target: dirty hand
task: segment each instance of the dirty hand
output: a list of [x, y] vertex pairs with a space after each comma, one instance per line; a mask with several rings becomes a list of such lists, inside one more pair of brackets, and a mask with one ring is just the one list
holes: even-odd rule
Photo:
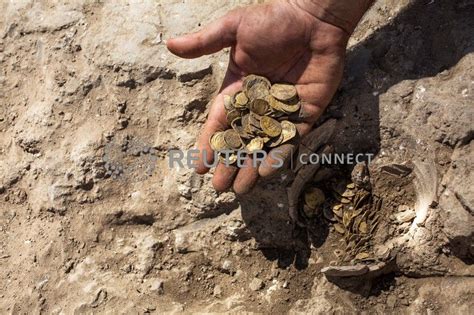
[[[280, 0], [261, 5], [256, 5], [233, 10], [225, 16], [196, 33], [168, 40], [167, 47], [172, 53], [185, 58], [195, 58], [205, 55], [215, 53], [226, 47], [231, 47], [229, 65], [221, 88], [211, 108], [198, 142], [198, 148], [201, 153], [197, 169], [198, 173], [203, 174], [209, 170], [204, 164], [202, 153], [206, 149], [208, 166], [213, 163], [213, 154], [208, 141], [210, 136], [217, 131], [228, 128], [223, 103], [223, 96], [232, 94], [241, 89], [241, 79], [248, 74], [257, 74], [265, 76], [273, 82], [286, 82], [294, 84], [303, 103], [300, 117], [301, 121], [297, 126], [300, 135], [306, 134], [331, 100], [341, 80], [346, 45], [351, 32], [362, 15], [352, 10], [351, 17], [337, 18], [336, 15], [347, 10], [340, 10], [339, 4], [334, 7], [334, 14], [327, 14], [332, 7], [324, 2], [347, 2], [339, 0], [319, 0], [286, 1]], [[258, 167], [252, 167], [252, 162], [249, 158], [242, 169], [218, 163], [213, 179], [213, 184], [216, 190], [223, 191], [233, 186], [234, 191], [241, 194], [249, 191], [256, 182], [259, 176], [267, 176], [277, 170], [270, 165], [281, 161], [269, 158]], [[280, 157], [286, 160], [294, 146], [288, 144], [279, 147]]]

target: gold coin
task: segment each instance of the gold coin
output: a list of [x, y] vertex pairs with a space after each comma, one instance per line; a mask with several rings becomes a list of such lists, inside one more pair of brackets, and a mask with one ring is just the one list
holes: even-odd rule
[[281, 107], [280, 106], [282, 103], [274, 98], [273, 96], [269, 95], [265, 97], [265, 99], [269, 105], [272, 110], [276, 113], [280, 113], [283, 111]]
[[249, 115], [249, 124], [255, 127], [261, 128], [260, 127], [260, 125], [261, 117], [263, 117], [252, 112], [250, 112]]
[[224, 103], [224, 108], [225, 108], [227, 112], [229, 112], [233, 110], [235, 110], [235, 108], [232, 101], [232, 97], [228, 95], [224, 95], [223, 99]]
[[255, 85], [258, 84], [263, 85], [268, 90], [270, 89], [271, 85], [270, 81], [266, 78], [262, 76], [254, 75], [249, 75], [243, 78], [243, 89], [247, 91]]
[[304, 196], [305, 204], [309, 206], [310, 208], [314, 209], [321, 205], [325, 202], [325, 196], [322, 190], [313, 186], [306, 191]]
[[337, 223], [338, 224], [334, 224], [334, 227], [336, 231], [337, 232], [341, 234], [344, 234], [345, 233], [345, 229], [341, 224]]
[[286, 120], [280, 122], [282, 129], [281, 133], [283, 136], [283, 143], [284, 143], [292, 139], [296, 136], [296, 126], [292, 123]]
[[269, 106], [267, 102], [263, 99], [254, 99], [250, 104], [250, 105], [249, 109], [253, 112], [259, 115], [265, 115], [268, 110]]
[[286, 104], [280, 101], [273, 97], [273, 96], [270, 95], [266, 97], [266, 99], [269, 104], [274, 110], [288, 114], [290, 114], [296, 112], [300, 109], [300, 102], [294, 102], [290, 104]]
[[301, 105], [299, 101], [293, 104], [287, 104], [283, 103], [279, 104], [280, 107], [282, 111], [288, 114], [294, 113], [298, 111], [300, 109]]
[[253, 153], [257, 151], [259, 151], [263, 149], [264, 142], [262, 138], [260, 137], [256, 137], [253, 139], [247, 144], [246, 149], [248, 153]]
[[245, 131], [245, 132], [250, 133], [251, 133], [251, 131], [249, 127], [249, 117], [250, 115], [248, 114], [246, 114], [242, 116], [241, 120], [241, 124]]
[[360, 252], [362, 253], [358, 253], [355, 257], [355, 259], [359, 260], [363, 260], [369, 258], [370, 256], [370, 254], [365, 252]]
[[266, 143], [267, 147], [272, 148], [274, 148], [282, 144], [284, 139], [284, 137], [283, 132], [278, 136], [280, 137], [276, 137], [270, 138], [270, 140]]
[[358, 234], [359, 232], [358, 227], [361, 221], [362, 221], [362, 217], [360, 216], [356, 217], [355, 218], [352, 225], [352, 230], [353, 232]]
[[343, 192], [342, 197], [346, 197], [346, 198], [350, 199], [355, 196], [355, 194], [352, 190], [348, 189], [347, 190]]
[[280, 135], [282, 131], [282, 127], [280, 123], [276, 120], [267, 116], [263, 116], [260, 120], [260, 127], [265, 134], [271, 137], [276, 137]]
[[350, 189], [354, 189], [355, 188], [355, 184], [353, 183], [351, 183], [347, 185], [346, 188]]
[[232, 149], [238, 149], [242, 147], [242, 143], [241, 139], [239, 135], [236, 131], [232, 129], [227, 129], [229, 130], [224, 131], [224, 140], [227, 146]]
[[345, 211], [343, 214], [343, 224], [346, 228], [347, 227], [350, 225], [352, 217], [352, 211]]
[[285, 102], [291, 100], [297, 96], [297, 92], [296, 87], [290, 84], [274, 84], [273, 86], [272, 84], [270, 91], [272, 96], [281, 101]]
[[240, 112], [237, 110], [231, 110], [233, 111], [229, 111], [226, 116], [227, 122], [230, 126], [234, 120], [238, 118], [240, 118]]
[[269, 90], [266, 84], [262, 83], [256, 83], [256, 84], [249, 88], [246, 92], [248, 96], [251, 100], [260, 99], [262, 99], [269, 95]]
[[346, 204], [350, 203], [350, 200], [346, 198], [343, 198], [339, 201], [341, 201], [341, 203]]
[[241, 122], [242, 118], [241, 117], [237, 117], [239, 118], [234, 119], [231, 124], [232, 129], [236, 131], [239, 135], [241, 138], [250, 139], [251, 137], [242, 125]]
[[209, 143], [211, 147], [214, 151], [219, 151], [227, 149], [227, 146], [224, 140], [224, 132], [220, 131], [219, 131], [215, 133], [210, 137]]
[[227, 156], [225, 154], [221, 153], [218, 156], [219, 161], [223, 164], [230, 165], [235, 164], [237, 160], [237, 155], [233, 153], [232, 153]]
[[239, 109], [246, 108], [247, 104], [249, 101], [249, 100], [246, 94], [242, 91], [235, 94], [234, 101], [234, 106]]

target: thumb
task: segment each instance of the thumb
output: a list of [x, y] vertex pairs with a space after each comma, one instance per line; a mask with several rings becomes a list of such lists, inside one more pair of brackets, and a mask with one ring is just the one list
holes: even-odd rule
[[234, 10], [218, 20], [210, 24], [200, 31], [195, 33], [173, 39], [167, 40], [167, 48], [174, 54], [184, 58], [196, 58], [205, 55], [215, 53], [226, 47], [233, 45], [236, 39], [237, 29], [240, 21], [241, 11], [239, 10]]

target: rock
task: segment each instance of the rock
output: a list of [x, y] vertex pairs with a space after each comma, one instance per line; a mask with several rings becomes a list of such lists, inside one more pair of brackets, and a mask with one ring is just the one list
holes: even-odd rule
[[412, 171], [413, 169], [410, 167], [406, 165], [402, 164], [397, 164], [391, 163], [393, 164], [385, 165], [381, 166], [381, 171], [382, 171], [389, 174], [393, 176], [401, 177], [405, 177], [409, 175]]
[[93, 308], [95, 308], [101, 305], [107, 298], [107, 291], [104, 289], [100, 289], [97, 293], [94, 299], [91, 303], [90, 306]]
[[159, 295], [165, 294], [164, 293], [164, 281], [161, 279], [152, 279], [151, 282], [150, 287], [150, 291], [151, 291]]
[[450, 168], [444, 177], [441, 183], [447, 187], [441, 195], [439, 200], [440, 214], [444, 227], [443, 229], [451, 243], [451, 249], [457, 256], [466, 257], [473, 255], [471, 245], [474, 241], [473, 230], [474, 232], [474, 192], [472, 188], [474, 184], [474, 177], [472, 171], [472, 161], [474, 158], [473, 142], [469, 145], [456, 149], [452, 156], [452, 163], [458, 166], [455, 168]]
[[73, 25], [83, 18], [83, 14], [78, 11], [70, 9], [64, 6], [61, 9], [57, 8], [46, 10], [47, 6], [42, 6], [38, 3], [26, 12], [27, 21], [22, 26], [22, 33], [29, 33], [37, 32], [58, 31], [67, 28]]
[[69, 113], [65, 113], [63, 119], [65, 121], [71, 121], [72, 119], [72, 114], [68, 112]]
[[221, 268], [219, 269], [223, 272], [228, 274], [232, 274], [235, 273], [233, 269], [232, 262], [229, 260], [225, 260], [222, 264]]
[[213, 290], [213, 296], [216, 297], [221, 297], [222, 295], [222, 289], [220, 285], [216, 285]]
[[368, 168], [365, 162], [360, 163], [356, 164], [352, 171], [351, 175], [351, 179], [354, 184], [358, 187], [366, 189], [370, 189], [370, 178]]
[[415, 209], [410, 209], [409, 207], [402, 205], [401, 204], [398, 208], [398, 212], [394, 214], [395, 220], [396, 220], [400, 223], [407, 223], [413, 221], [413, 220], [416, 216]]
[[264, 283], [261, 279], [257, 278], [254, 278], [251, 282], [249, 286], [249, 288], [253, 291], [258, 291], [264, 288]]
[[396, 296], [393, 295], [389, 295], [387, 299], [387, 300], [386, 304], [389, 309], [393, 309], [395, 307], [397, 299]]
[[325, 274], [326, 276], [335, 277], [347, 277], [358, 276], [366, 274], [369, 270], [369, 267], [365, 265], [357, 265], [353, 266], [333, 266], [325, 267], [321, 269], [321, 273]]
[[174, 63], [173, 67], [176, 72], [177, 77], [180, 82], [186, 82], [198, 79], [202, 79], [206, 76], [212, 73], [211, 59], [207, 56], [203, 60], [199, 59], [191, 59], [193, 60], [185, 59], [179, 59]]

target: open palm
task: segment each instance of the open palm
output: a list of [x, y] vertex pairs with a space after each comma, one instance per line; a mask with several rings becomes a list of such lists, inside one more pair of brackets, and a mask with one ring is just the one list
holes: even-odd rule
[[[349, 35], [342, 29], [317, 19], [302, 8], [288, 1], [276, 1], [268, 4], [251, 6], [229, 12], [227, 15], [197, 33], [167, 41], [169, 51], [179, 56], [186, 58], [194, 58], [217, 52], [226, 47], [231, 47], [231, 54], [228, 69], [221, 88], [211, 108], [198, 142], [199, 151], [213, 152], [208, 143], [209, 138], [214, 132], [228, 128], [223, 102], [223, 96], [232, 94], [241, 89], [241, 79], [248, 74], [257, 74], [265, 76], [273, 82], [287, 82], [295, 84], [303, 104], [300, 116], [301, 122], [296, 125], [301, 136], [306, 134], [331, 100], [341, 80], [346, 45]], [[273, 161], [269, 158], [267, 162], [256, 168], [252, 167], [251, 160], [247, 160], [244, 168], [239, 169], [233, 166], [218, 165], [213, 178], [213, 184], [216, 190], [222, 191], [232, 187], [236, 193], [246, 193], [253, 187], [259, 176], [268, 176], [276, 170], [270, 166]], [[287, 158], [294, 146], [289, 144], [279, 148], [281, 158]], [[197, 172], [204, 173], [208, 171], [201, 156]], [[213, 154], [207, 154], [208, 166], [213, 160]]]

